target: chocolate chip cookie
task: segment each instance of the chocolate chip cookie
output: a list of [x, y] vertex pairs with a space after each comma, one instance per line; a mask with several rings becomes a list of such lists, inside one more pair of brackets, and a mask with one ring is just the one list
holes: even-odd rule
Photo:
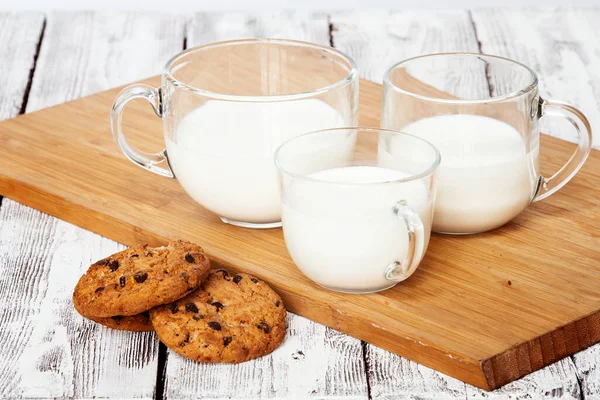
[[130, 248], [94, 263], [80, 279], [75, 288], [73, 298], [75, 308], [84, 316], [92, 316], [96, 318], [118, 316], [132, 316], [147, 311], [153, 307], [173, 302], [198, 288], [209, 272], [210, 262], [201, 247], [185, 241], [176, 241], [162, 247], [154, 248], [139, 246]]
[[131, 316], [124, 316], [102, 317], [98, 318], [94, 317], [86, 317], [89, 319], [96, 322], [113, 329], [140, 332], [146, 332], [153, 331], [153, 328], [148, 311], [139, 314]]
[[207, 279], [198, 290], [179, 300], [150, 310], [150, 317], [155, 330], [161, 342], [180, 355], [202, 362], [224, 362], [237, 363], [263, 356], [271, 352], [283, 342], [286, 330], [286, 311], [280, 297], [265, 283], [247, 274], [231, 274], [222, 269], [210, 273]]

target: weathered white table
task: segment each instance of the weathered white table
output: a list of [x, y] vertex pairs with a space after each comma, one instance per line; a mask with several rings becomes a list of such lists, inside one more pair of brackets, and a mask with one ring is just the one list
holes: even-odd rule
[[[71, 292], [77, 280], [90, 263], [125, 247], [119, 244], [4, 198], [0, 208], [0, 398], [96, 397], [241, 398], [483, 398], [539, 398], [548, 397], [600, 399], [600, 344], [563, 360], [489, 394], [427, 368], [295, 315], [289, 315], [289, 332], [284, 345], [269, 356], [239, 365], [211, 365], [194, 363], [166, 350], [153, 335], [112, 331], [78, 317], [71, 305]], [[0, 118], [10, 118], [159, 73], [168, 58], [185, 47], [213, 41], [252, 36], [293, 38], [333, 45], [355, 58], [365, 78], [380, 82], [385, 69], [395, 62], [417, 54], [446, 51], [479, 51], [515, 58], [533, 67], [540, 74], [543, 95], [571, 102], [586, 112], [596, 130], [600, 125], [600, 9], [574, 10], [518, 10], [394, 11], [310, 13], [303, 12], [199, 14], [192, 16], [84, 13], [0, 14]], [[549, 132], [568, 139], [571, 131], [558, 127]]]

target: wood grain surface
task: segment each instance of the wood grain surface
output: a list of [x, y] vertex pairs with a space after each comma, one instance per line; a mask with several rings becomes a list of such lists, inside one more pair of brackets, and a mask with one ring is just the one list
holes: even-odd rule
[[[239, 377], [244, 380], [244, 390], [240, 392], [240, 385], [227, 384], [236, 367], [202, 365], [201, 372], [213, 377], [205, 383], [196, 366], [178, 371], [177, 379], [188, 379], [179, 392], [201, 397], [226, 398], [262, 397], [289, 397], [384, 398], [544, 398], [549, 397], [594, 399], [599, 396], [600, 344], [490, 393], [486, 393], [423, 366], [370, 345], [364, 346], [364, 354], [342, 350], [350, 338], [326, 333], [331, 330], [295, 315], [298, 321], [290, 320], [291, 336], [298, 334], [293, 351], [280, 357], [288, 359], [290, 374], [262, 375], [262, 363], [245, 363], [246, 369]], [[451, 26], [447, 12], [422, 11], [342, 13], [346, 23], [339, 23], [338, 12], [311, 15], [304, 13], [243, 13], [199, 14], [187, 23], [189, 35], [193, 24], [210, 40], [228, 32], [232, 37], [242, 31], [248, 32], [243, 36], [271, 36], [296, 37], [293, 29], [324, 32], [330, 31], [329, 40], [343, 43], [341, 36], [347, 35], [348, 47], [342, 49], [354, 57], [363, 69], [376, 68], [382, 59], [394, 62], [410, 53], [402, 53], [402, 40], [412, 44], [415, 53], [442, 48], [460, 50], [450, 47], [455, 37], [450, 30], [439, 36], [440, 27]], [[495, 51], [485, 46], [492, 41], [510, 40], [513, 47], [528, 46], [520, 50], [511, 50], [514, 58], [546, 56], [552, 63], [544, 67], [560, 85], [544, 84], [545, 75], [541, 71], [542, 91], [574, 103], [583, 109], [595, 126], [599, 111], [592, 88], [598, 86], [598, 78], [593, 72], [600, 56], [591, 50], [600, 36], [595, 21], [600, 15], [599, 10], [515, 10], [473, 11], [484, 51]], [[138, 14], [88, 14], [88, 18], [81, 18], [81, 14], [60, 13], [46, 16], [48, 24], [60, 16], [55, 42], [46, 56], [57, 55], [65, 65], [79, 65], [63, 76], [67, 87], [76, 81], [88, 80], [90, 76], [109, 82], [108, 76], [122, 80], [89, 88], [89, 93], [155, 73], [165, 61], [158, 59], [137, 63], [135, 58], [125, 56], [154, 51], [156, 42], [148, 42], [146, 35], [155, 29], [142, 23], [122, 23], [148, 17]], [[82, 269], [87, 261], [81, 254], [82, 249], [99, 249], [102, 257], [122, 247], [111, 241], [8, 200], [3, 199], [2, 208], [11, 207], [10, 212], [0, 213], [3, 234], [0, 238], [0, 300], [4, 304], [20, 275], [18, 271], [9, 275], [6, 269], [27, 270], [36, 262], [34, 257], [22, 257], [18, 263], [6, 264], [13, 254], [27, 248], [27, 254], [38, 254], [44, 261], [60, 257], [62, 266]], [[25, 110], [34, 74], [41, 80], [52, 80], [52, 75], [44, 74], [45, 64], [35, 66], [36, 44], [42, 44], [43, 16], [38, 14], [0, 14], [0, 80], [4, 79], [0, 93], [0, 109], [4, 110], [0, 118], [7, 118]], [[35, 370], [36, 353], [29, 351], [26, 358], [16, 353], [1, 368], [0, 382], [5, 389], [0, 396], [47, 398], [58, 392], [55, 385], [43, 387], [24, 379], [16, 391], [14, 383], [21, 379], [16, 364]], [[93, 74], [87, 75], [87, 61], [74, 62], [86, 48], [108, 48], [107, 55], [112, 53], [120, 40], [124, 40], [129, 47], [122, 56], [124, 66], [119, 70], [106, 68], [100, 58]], [[37, 307], [28, 307], [13, 316], [12, 308], [5, 308], [0, 313], [0, 321], [13, 321], [6, 328], [30, 330], [37, 326]], [[83, 26], [108, 34], [87, 35], [58, 54], [55, 46]], [[154, 16], [153, 21], [162, 20], [160, 35], [165, 40], [183, 41], [176, 26], [171, 25], [172, 16]], [[69, 246], [50, 246], [63, 229], [46, 230], [48, 223], [70, 227]], [[69, 363], [54, 363], [57, 357], [48, 356], [49, 375], [69, 375]], [[342, 372], [346, 366], [360, 364], [366, 371], [366, 379], [343, 381], [352, 376]], [[115, 381], [104, 379], [88, 387], [88, 396], [94, 393], [115, 394], [108, 389]], [[116, 397], [148, 397], [148, 390], [135, 386], [130, 390], [123, 386]], [[312, 369], [301, 365], [308, 362], [320, 368], [310, 376], [320, 382], [312, 389], [300, 375]], [[380, 47], [379, 53], [366, 57], [369, 43], [353, 46], [352, 41], [366, 42], [372, 32], [379, 32], [370, 46]], [[120, 353], [119, 360], [129, 363], [139, 363], [139, 352]], [[513, 36], [523, 28], [510, 21], [529, 21], [526, 38]], [[397, 45], [385, 53], [387, 34], [395, 42], [399, 31], [403, 33]], [[3, 348], [11, 345], [4, 330], [0, 335], [0, 344]], [[490, 26], [495, 36], [482, 37], [481, 26]], [[95, 327], [84, 325], [81, 332], [67, 331], [66, 335], [80, 335]], [[98, 360], [90, 358], [87, 363], [102, 370], [104, 365]], [[328, 345], [308, 346], [323, 335]], [[48, 92], [53, 86], [38, 82], [39, 87]], [[104, 336], [120, 336], [118, 332], [106, 330]], [[547, 30], [553, 20], [559, 31]], [[31, 91], [33, 105], [39, 89]], [[564, 129], [566, 139], [571, 139], [571, 130]], [[169, 389], [169, 397], [179, 397], [175, 391]], [[169, 357], [167, 367], [177, 370]], [[86, 94], [73, 92], [71, 99]], [[72, 322], [56, 320], [58, 325]], [[290, 24], [290, 19], [300, 22], [296, 25]], [[319, 357], [333, 360], [324, 363]], [[459, 12], [453, 14], [462, 21]], [[337, 384], [330, 381], [337, 376]]]

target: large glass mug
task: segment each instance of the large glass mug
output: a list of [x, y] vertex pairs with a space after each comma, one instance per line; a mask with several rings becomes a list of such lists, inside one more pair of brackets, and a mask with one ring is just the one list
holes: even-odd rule
[[[334, 48], [296, 41], [272, 39], [245, 39], [211, 44], [189, 49], [173, 57], [165, 66], [160, 89], [138, 84], [125, 88], [117, 98], [111, 114], [112, 132], [123, 153], [135, 164], [163, 176], [177, 178], [184, 189], [193, 199], [227, 223], [252, 228], [267, 228], [280, 226], [280, 190], [276, 168], [273, 163], [273, 155], [278, 146], [287, 139], [313, 130], [356, 125], [358, 116], [358, 78], [354, 61]], [[166, 149], [156, 154], [143, 153], [128, 144], [121, 127], [122, 113], [127, 102], [136, 98], [144, 98], [152, 104], [157, 115], [162, 118]]]
[[[511, 220], [532, 202], [546, 198], [567, 183], [582, 166], [590, 151], [591, 133], [589, 122], [581, 112], [570, 105], [544, 100], [538, 94], [538, 78], [530, 68], [517, 62], [497, 56], [466, 53], [448, 53], [427, 55], [406, 60], [391, 67], [384, 77], [384, 102], [381, 127], [398, 130], [424, 138], [437, 147], [441, 154], [442, 160], [438, 173], [438, 191], [433, 228], [436, 232], [461, 234], [476, 233], [496, 228]], [[557, 115], [568, 119], [575, 128], [579, 139], [578, 147], [568, 162], [550, 178], [542, 177], [539, 171], [539, 119], [546, 115]]]
[[285, 242], [292, 259], [303, 273], [318, 284], [331, 290], [354, 293], [363, 293], [384, 290], [411, 276], [424, 256], [429, 242], [436, 189], [435, 171], [440, 161], [439, 153], [431, 144], [419, 138], [398, 132], [373, 128], [337, 128], [306, 134], [285, 142], [276, 153], [275, 161], [280, 170], [282, 186], [282, 219]]

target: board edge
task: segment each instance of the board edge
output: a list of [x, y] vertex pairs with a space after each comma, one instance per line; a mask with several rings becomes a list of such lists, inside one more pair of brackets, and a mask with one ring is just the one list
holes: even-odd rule
[[520, 343], [481, 362], [481, 367], [485, 377], [487, 390], [494, 390], [574, 354], [600, 342], [600, 311], [595, 311], [586, 316], [559, 327], [551, 330], [528, 341]]

